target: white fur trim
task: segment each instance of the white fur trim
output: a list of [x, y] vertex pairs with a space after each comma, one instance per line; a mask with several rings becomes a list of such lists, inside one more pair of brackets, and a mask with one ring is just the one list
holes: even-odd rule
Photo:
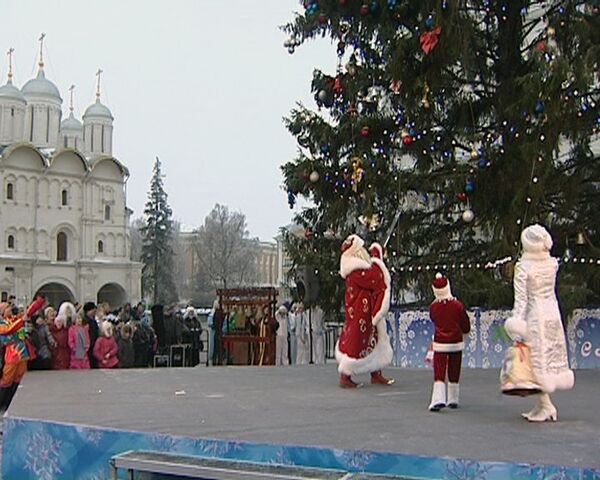
[[543, 251], [533, 252], [527, 251], [522, 253], [520, 260], [546, 260], [553, 257], [551, 257], [549, 252], [547, 251]]
[[336, 345], [335, 353], [338, 364], [338, 372], [347, 375], [351, 375], [372, 372], [379, 370], [387, 366], [391, 363], [393, 356], [393, 352], [386, 329], [386, 321], [378, 322], [376, 326], [378, 336], [378, 340], [372, 352], [367, 356], [363, 358], [353, 358], [339, 351], [339, 339]]
[[73, 325], [77, 317], [77, 313], [75, 308], [73, 304], [69, 302], [63, 302], [60, 306], [57, 316], [63, 319], [64, 326], [66, 326], [69, 319]]
[[527, 323], [523, 320], [519, 318], [510, 316], [504, 323], [504, 328], [509, 336], [513, 341], [524, 341], [528, 339], [527, 330]]
[[386, 288], [382, 302], [381, 307], [378, 311], [373, 313], [372, 321], [373, 325], [377, 325], [381, 319], [385, 318], [389, 310], [391, 295], [391, 277], [389, 271], [383, 261], [379, 258], [373, 257], [372, 262], [380, 267], [383, 273], [383, 277]]
[[353, 272], [357, 270], [368, 270], [371, 266], [371, 262], [362, 259], [354, 256], [348, 253], [348, 251], [342, 254], [340, 260], [340, 276], [344, 279]]
[[442, 407], [446, 406], [446, 387], [445, 382], [437, 381], [433, 383], [431, 402], [428, 408], [430, 410], [435, 407]]
[[458, 352], [464, 350], [464, 342], [452, 343], [443, 343], [433, 342], [433, 351], [436, 352], [445, 353]]
[[568, 390], [573, 388], [575, 380], [573, 370], [564, 370], [557, 374], [546, 374], [540, 375], [534, 371], [536, 381], [539, 383], [543, 392], [548, 393], [552, 393], [556, 390]]
[[448, 405], [458, 405], [459, 403], [459, 398], [460, 390], [459, 383], [450, 383], [449, 381], [447, 389], [447, 401]]

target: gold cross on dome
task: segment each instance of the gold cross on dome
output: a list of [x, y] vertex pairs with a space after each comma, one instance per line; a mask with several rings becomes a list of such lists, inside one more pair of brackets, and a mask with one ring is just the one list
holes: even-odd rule
[[75, 85], [71, 85], [69, 88], [70, 96], [70, 104], [69, 109], [71, 113], [72, 113], [74, 109], [73, 106], [73, 100]]
[[37, 64], [41, 67], [45, 66], [44, 65], [43, 58], [43, 44], [46, 34], [42, 32], [38, 40], [40, 43], [39, 63]]
[[14, 52], [14, 48], [11, 47], [7, 52], [8, 60], [9, 64], [8, 73], [8, 79], [11, 80], [13, 75], [12, 74], [12, 55]]
[[97, 85], [96, 96], [99, 100], [100, 96], [100, 79], [101, 75], [103, 72], [103, 70], [99, 68], [96, 73], [97, 79]]

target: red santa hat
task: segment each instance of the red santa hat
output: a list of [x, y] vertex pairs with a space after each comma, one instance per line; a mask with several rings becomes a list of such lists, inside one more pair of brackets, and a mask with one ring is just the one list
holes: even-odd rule
[[449, 280], [440, 273], [438, 272], [432, 282], [432, 287], [434, 295], [437, 300], [443, 300], [452, 298], [452, 293], [451, 293]]
[[376, 242], [372, 243], [368, 250], [371, 256], [375, 258], [382, 259], [383, 259], [383, 249], [382, 247], [379, 243]]

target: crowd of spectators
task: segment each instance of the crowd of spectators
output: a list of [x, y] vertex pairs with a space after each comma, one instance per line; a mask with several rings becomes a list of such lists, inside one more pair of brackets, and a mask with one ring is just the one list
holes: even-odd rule
[[[199, 364], [199, 353], [205, 348], [201, 339], [202, 327], [195, 308], [189, 306], [182, 310], [175, 305], [164, 308], [161, 304], [153, 306], [150, 312], [141, 301], [133, 308], [129, 302], [114, 311], [107, 302], [98, 303], [88, 302], [83, 304], [63, 302], [57, 308], [48, 305], [27, 320], [28, 348], [33, 352], [27, 368], [31, 370], [50, 370], [104, 368], [141, 368], [153, 366], [154, 356], [158, 353], [168, 354], [169, 345], [184, 344], [189, 346], [188, 366]], [[24, 314], [24, 307], [16, 305], [12, 296], [8, 302], [12, 307], [13, 316]], [[0, 363], [4, 355], [0, 350]]]
[[30, 370], [149, 367], [158, 346], [158, 339], [151, 324], [151, 320], [142, 302], [132, 309], [130, 304], [126, 304], [120, 309], [113, 311], [108, 303], [104, 302], [98, 305], [88, 302], [82, 305], [63, 302], [58, 311], [52, 306], [48, 306], [39, 314], [28, 320], [29, 341], [35, 352], [34, 358], [29, 363]]

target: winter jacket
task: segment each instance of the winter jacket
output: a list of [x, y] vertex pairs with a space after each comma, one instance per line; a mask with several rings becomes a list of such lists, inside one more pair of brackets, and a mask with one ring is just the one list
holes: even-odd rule
[[[72, 325], [68, 331], [68, 342], [70, 350], [70, 369], [89, 369], [90, 367], [88, 351], [90, 347], [90, 339], [87, 325]], [[83, 337], [83, 345], [79, 345], [79, 339]]]
[[118, 353], [118, 348], [115, 339], [112, 337], [108, 337], [102, 336], [97, 339], [94, 348], [94, 356], [97, 361], [98, 368], [114, 368], [119, 364]]
[[466, 311], [462, 303], [454, 298], [449, 299], [437, 300], [430, 305], [430, 317], [435, 326], [433, 350], [437, 352], [451, 352], [462, 351], [464, 347], [463, 335], [470, 332], [470, 321]]
[[69, 369], [70, 351], [68, 340], [68, 329], [66, 328], [57, 329], [55, 325], [50, 325], [50, 331], [55, 341], [55, 345], [52, 351], [52, 369], [58, 370], [63, 369]]
[[118, 350], [119, 368], [130, 368], [134, 366], [134, 347], [131, 338], [127, 339], [119, 338], [117, 344], [118, 342]]

